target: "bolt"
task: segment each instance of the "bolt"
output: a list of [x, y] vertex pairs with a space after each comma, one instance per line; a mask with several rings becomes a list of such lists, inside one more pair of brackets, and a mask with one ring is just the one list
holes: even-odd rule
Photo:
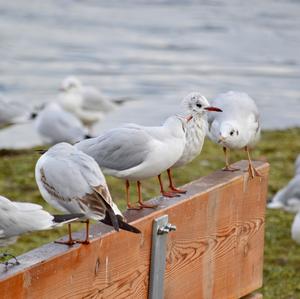
[[169, 233], [170, 231], [174, 231], [176, 230], [176, 226], [169, 223], [163, 227], [158, 228], [157, 234], [159, 234], [160, 235]]

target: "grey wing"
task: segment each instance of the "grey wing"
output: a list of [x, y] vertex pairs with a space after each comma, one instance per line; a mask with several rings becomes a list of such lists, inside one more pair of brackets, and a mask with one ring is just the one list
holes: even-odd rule
[[109, 131], [102, 136], [88, 140], [80, 142], [76, 147], [94, 158], [100, 166], [109, 169], [120, 171], [132, 168], [142, 163], [146, 158], [149, 152], [149, 136], [142, 130], [138, 128], [117, 128]]
[[82, 106], [84, 109], [89, 110], [95, 110], [107, 112], [112, 110], [116, 106], [109, 99], [104, 96], [95, 88], [91, 86], [85, 86], [83, 90], [83, 96], [84, 100]]
[[300, 206], [300, 176], [296, 176], [289, 182], [287, 186], [277, 192], [273, 198], [271, 203], [267, 204], [269, 208], [279, 208], [281, 207], [287, 210], [293, 211], [297, 210]]

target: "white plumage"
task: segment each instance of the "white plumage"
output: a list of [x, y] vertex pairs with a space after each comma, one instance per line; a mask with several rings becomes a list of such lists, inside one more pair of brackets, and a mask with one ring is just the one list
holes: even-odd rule
[[252, 165], [252, 164], [249, 154], [249, 149], [253, 147], [259, 139], [261, 130], [259, 113], [256, 105], [252, 98], [249, 97], [246, 93], [234, 91], [230, 91], [226, 93], [221, 94], [211, 101], [211, 104], [222, 109], [224, 113], [211, 113], [208, 118], [209, 126], [208, 135], [214, 142], [223, 146], [225, 154], [225, 159], [226, 165], [225, 170], [237, 170], [229, 166], [227, 151], [230, 149], [240, 149], [244, 148], [248, 154], [249, 165], [248, 170], [251, 177], [259, 174]]
[[3, 126], [12, 124], [17, 123], [28, 121], [30, 117], [30, 115], [28, 107], [22, 103], [17, 101], [10, 100], [1, 95], [0, 96], [0, 127]]
[[18, 236], [25, 233], [35, 231], [49, 229], [57, 225], [54, 221], [54, 217], [42, 208], [42, 206], [35, 204], [23, 202], [13, 202], [6, 198], [0, 195], [0, 247], [9, 245], [15, 242]]
[[[286, 211], [291, 212], [297, 213], [300, 209], [300, 155], [298, 155], [298, 156], [295, 163], [295, 175], [286, 186], [277, 192], [270, 203], [268, 203], [268, 208], [278, 209], [282, 209]], [[300, 234], [299, 237], [300, 239]]]
[[79, 120], [75, 116], [61, 108], [57, 103], [51, 102], [42, 110], [38, 113], [35, 122], [35, 126], [37, 131], [41, 136], [46, 143], [53, 144], [57, 143], [62, 142], [74, 143], [84, 139], [87, 135], [87, 131]]
[[99, 90], [92, 86], [86, 86], [82, 84], [78, 78], [71, 76], [64, 79], [61, 86], [61, 93], [59, 96], [58, 101], [63, 108], [68, 111], [72, 113], [82, 121], [82, 123], [90, 127], [97, 122], [102, 120], [104, 117], [104, 113], [111, 111], [116, 107], [116, 104], [112, 102], [102, 94]]
[[[208, 100], [198, 92], [192, 92], [187, 95], [182, 101], [182, 105], [193, 118], [188, 122], [185, 135], [186, 135], [186, 141], [185, 146], [183, 152], [181, 156], [172, 167], [171, 169], [183, 166], [189, 163], [197, 157], [201, 152], [204, 142], [207, 131], [208, 124], [207, 121], [207, 112], [212, 111], [216, 111], [221, 112], [221, 110], [215, 107], [210, 106]], [[168, 170], [169, 182], [171, 191], [182, 193], [185, 191], [175, 188], [172, 181], [171, 170]]]
[[[126, 188], [129, 188], [129, 180], [137, 181], [139, 190], [139, 203], [141, 207], [147, 207], [142, 201], [140, 191], [140, 180], [156, 176], [169, 168], [179, 159], [183, 152], [186, 140], [185, 136], [186, 124], [186, 120], [177, 116], [173, 116], [168, 118], [162, 126], [158, 127], [149, 127], [130, 124], [110, 130], [100, 137], [94, 138], [79, 142], [76, 147], [94, 158], [106, 174], [114, 176], [118, 178], [126, 180]], [[128, 208], [130, 206], [129, 199], [127, 195]]]
[[[120, 225], [126, 225], [122, 222], [123, 216], [119, 209], [113, 202], [104, 177], [98, 165], [93, 158], [89, 156], [67, 143], [59, 143], [49, 149], [46, 153], [41, 156], [36, 165], [35, 173], [36, 177], [36, 182], [43, 197], [49, 204], [62, 211], [70, 213], [80, 213], [84, 214], [86, 219], [92, 219], [113, 225], [117, 231], [120, 227], [126, 229]], [[86, 242], [88, 242], [88, 224], [87, 227], [87, 235]], [[70, 237], [69, 244], [73, 243]], [[121, 216], [118, 219], [117, 215]]]

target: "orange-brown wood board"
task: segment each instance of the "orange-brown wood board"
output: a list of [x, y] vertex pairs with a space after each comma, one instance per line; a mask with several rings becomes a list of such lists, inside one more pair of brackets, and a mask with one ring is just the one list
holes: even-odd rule
[[[248, 174], [242, 171], [230, 173], [219, 170], [209, 176], [203, 177], [186, 185], [187, 193], [178, 198], [170, 199], [160, 197], [150, 200], [159, 204], [158, 208], [124, 212], [126, 218], [142, 231], [142, 234], [133, 234], [125, 231], [115, 232], [105, 225], [99, 224], [92, 227], [93, 238], [89, 245], [75, 245], [71, 247], [64, 245], [51, 243], [27, 253], [19, 257], [20, 265], [8, 268], [0, 267], [0, 298], [44, 298], [147, 298], [148, 294], [153, 219], [165, 214], [169, 215], [169, 222], [177, 226], [177, 230], [168, 234], [164, 291], [164, 298], [173, 299], [179, 298], [228, 299], [240, 298], [258, 289], [262, 284], [265, 212], [269, 166], [266, 162], [254, 162], [262, 176], [249, 179]], [[244, 170], [247, 165], [245, 160], [235, 164]]]

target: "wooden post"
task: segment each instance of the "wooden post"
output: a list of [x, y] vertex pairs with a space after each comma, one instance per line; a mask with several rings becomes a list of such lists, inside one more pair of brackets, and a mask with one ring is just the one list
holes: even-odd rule
[[[168, 299], [184, 298], [223, 299], [238, 299], [258, 289], [262, 284], [265, 210], [269, 164], [262, 162], [254, 162], [262, 175], [251, 180], [245, 172], [224, 172], [220, 170], [208, 176], [199, 179], [186, 185], [187, 194], [175, 199], [156, 198], [150, 201], [159, 203], [157, 210], [147, 209], [140, 211], [127, 211], [125, 215], [143, 234], [137, 235], [123, 231], [115, 232], [105, 225], [97, 224], [92, 228], [93, 238], [89, 245], [76, 245], [72, 247], [51, 243], [29, 252], [19, 257], [21, 265], [12, 267], [5, 271], [4, 267], [0, 267], [0, 298], [40, 298], [147, 298], [148, 291], [151, 250], [152, 223], [157, 217], [167, 214], [170, 222], [176, 226], [177, 230], [168, 235], [164, 289], [164, 297]], [[246, 169], [246, 161], [242, 161], [235, 164], [241, 169]], [[80, 232], [78, 237], [83, 237]]]

